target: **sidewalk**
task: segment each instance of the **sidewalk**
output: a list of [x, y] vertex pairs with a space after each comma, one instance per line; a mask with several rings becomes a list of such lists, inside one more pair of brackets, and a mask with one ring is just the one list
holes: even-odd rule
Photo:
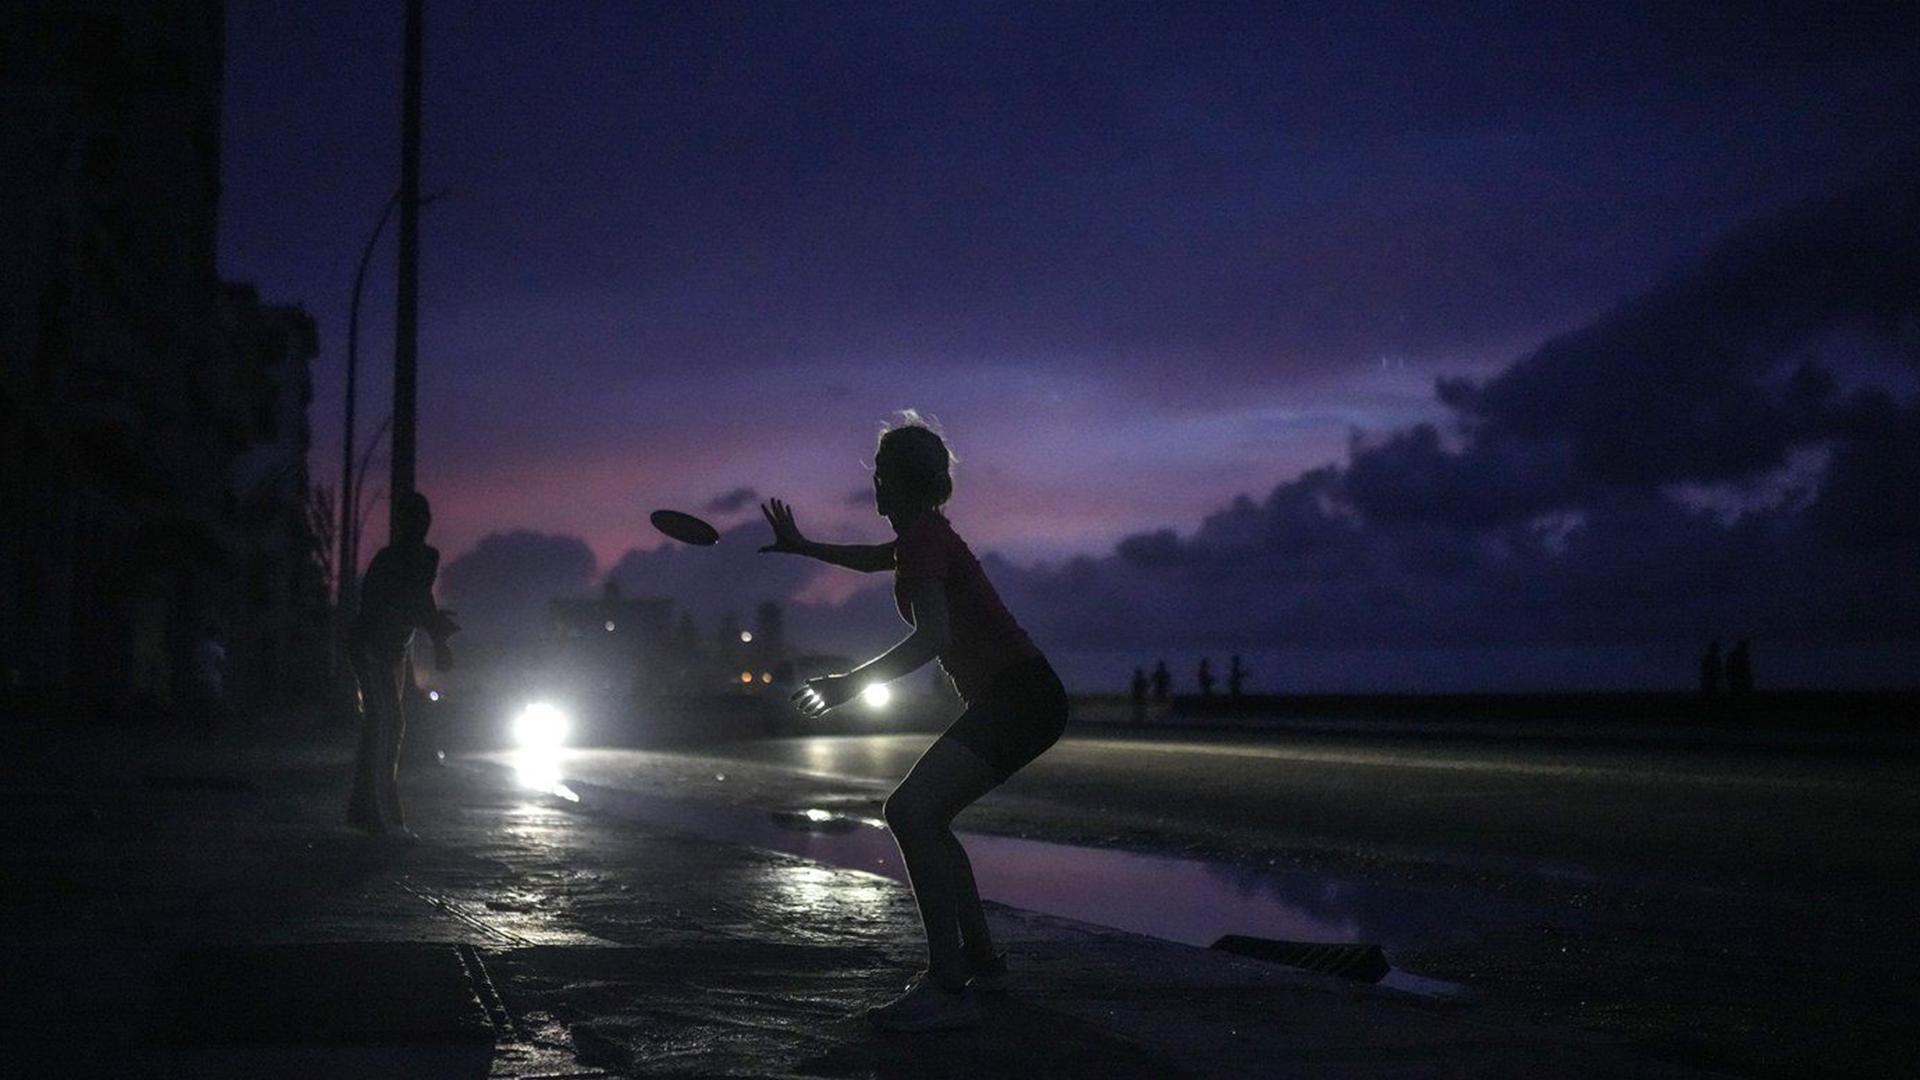
[[102, 729], [63, 733], [2, 730], [6, 871], [0, 893], [8, 971], [0, 1016], [0, 1060], [33, 1064], [9, 1075], [592, 1077], [596, 1076], [885, 1077], [1660, 1077], [1690, 1073], [1634, 1057], [1592, 1034], [1515, 1024], [1483, 1011], [1003, 908], [992, 911], [996, 931], [1011, 949], [1018, 984], [975, 1031], [916, 1036], [874, 1034], [859, 1015], [918, 968], [917, 920], [905, 889], [883, 878], [592, 817], [553, 797], [516, 792], [487, 771], [429, 768], [404, 782], [418, 846], [369, 842], [339, 826], [348, 751], [344, 738], [262, 741]]

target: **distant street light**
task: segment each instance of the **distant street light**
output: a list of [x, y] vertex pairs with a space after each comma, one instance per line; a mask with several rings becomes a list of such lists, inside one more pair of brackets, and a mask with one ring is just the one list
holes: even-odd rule
[[[389, 199], [365, 243], [355, 272], [350, 301], [347, 335], [341, 478], [341, 504], [338, 543], [338, 572], [335, 609], [337, 618], [342, 619], [357, 605], [356, 589], [361, 516], [358, 512], [360, 488], [372, 450], [371, 443], [356, 469], [353, 456], [356, 422], [360, 312], [366, 276], [380, 237], [399, 203], [400, 193], [397, 189]], [[444, 189], [421, 199], [421, 205], [429, 205], [447, 196], [450, 192]], [[392, 418], [390, 413], [371, 442], [376, 444]]]
[[337, 597], [335, 607], [337, 618], [344, 619], [355, 599], [354, 595], [357, 573], [357, 515], [355, 511], [356, 493], [354, 464], [359, 326], [360, 306], [366, 274], [378, 240], [399, 199], [397, 189], [387, 202], [364, 246], [357, 266], [351, 294], [347, 337], [339, 526]]

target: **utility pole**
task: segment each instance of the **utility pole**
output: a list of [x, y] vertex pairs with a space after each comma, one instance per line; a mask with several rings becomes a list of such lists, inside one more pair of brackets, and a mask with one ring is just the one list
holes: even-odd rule
[[401, 182], [395, 332], [395, 360], [389, 518], [390, 538], [397, 534], [398, 514], [406, 499], [415, 489], [416, 396], [418, 343], [418, 228], [421, 138], [422, 34], [424, 0], [407, 0], [404, 49]]

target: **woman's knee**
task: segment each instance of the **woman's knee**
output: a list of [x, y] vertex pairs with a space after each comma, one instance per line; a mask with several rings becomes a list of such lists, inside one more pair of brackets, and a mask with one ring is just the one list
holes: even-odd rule
[[916, 790], [904, 785], [889, 795], [882, 807], [883, 818], [896, 836], [937, 838], [937, 833], [945, 823], [940, 820], [934, 803]]
[[902, 790], [896, 789], [885, 800], [882, 807], [882, 816], [888, 827], [897, 833], [904, 827], [910, 825], [913, 814], [910, 797], [904, 796]]

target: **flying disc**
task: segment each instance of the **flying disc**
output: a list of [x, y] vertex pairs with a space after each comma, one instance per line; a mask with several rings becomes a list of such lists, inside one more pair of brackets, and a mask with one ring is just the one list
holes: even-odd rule
[[698, 517], [677, 510], [661, 509], [650, 513], [650, 521], [660, 532], [673, 539], [693, 545], [708, 546], [716, 544], [720, 535], [713, 526]]

